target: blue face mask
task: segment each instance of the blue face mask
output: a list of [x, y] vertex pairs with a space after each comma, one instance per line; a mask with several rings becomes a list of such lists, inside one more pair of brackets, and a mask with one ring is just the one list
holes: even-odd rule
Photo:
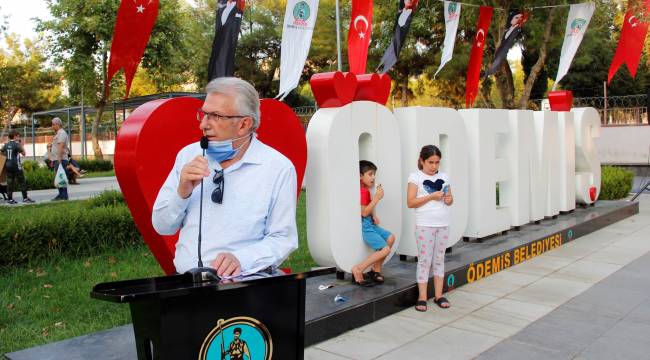
[[220, 163], [227, 160], [234, 158], [241, 148], [245, 143], [238, 148], [233, 150], [232, 142], [251, 135], [246, 135], [246, 136], [234, 139], [227, 140], [221, 141], [209, 141], [208, 147], [206, 151], [207, 155], [216, 161]]

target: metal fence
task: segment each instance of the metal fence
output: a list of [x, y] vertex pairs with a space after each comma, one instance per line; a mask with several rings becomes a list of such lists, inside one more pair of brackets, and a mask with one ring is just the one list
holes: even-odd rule
[[[71, 107], [69, 108], [49, 110], [33, 114], [31, 120], [12, 126], [21, 133], [24, 142], [36, 150], [36, 144], [48, 143], [54, 134], [51, 128], [39, 127], [39, 121], [47, 117], [58, 116], [62, 118], [66, 130], [70, 135], [70, 142], [81, 142], [81, 149], [76, 156], [86, 157], [91, 139], [90, 132], [95, 109], [91, 107]], [[648, 125], [648, 94], [605, 97], [592, 97], [574, 98], [573, 107], [592, 107], [596, 109], [601, 117], [601, 124], [605, 126]], [[98, 138], [101, 142], [114, 140], [123, 122], [135, 108], [145, 102], [155, 99], [182, 96], [191, 96], [202, 98], [206, 94], [196, 93], [166, 93], [114, 102], [106, 108], [98, 127]], [[304, 106], [293, 108], [294, 112], [299, 118], [306, 130], [310, 119], [317, 110], [317, 106]], [[535, 107], [541, 109], [548, 108], [548, 99], [543, 99], [531, 100]], [[7, 138], [5, 133], [0, 133], [0, 142], [5, 142]], [[35, 151], [33, 156], [38, 156]]]
[[[648, 125], [648, 95], [644, 94], [633, 95], [604, 97], [586, 97], [573, 99], [573, 107], [593, 107], [599, 112], [602, 126], [619, 126], [642, 125]], [[546, 99], [537, 99], [532, 101], [541, 108], [544, 108], [544, 104], [549, 101]]]

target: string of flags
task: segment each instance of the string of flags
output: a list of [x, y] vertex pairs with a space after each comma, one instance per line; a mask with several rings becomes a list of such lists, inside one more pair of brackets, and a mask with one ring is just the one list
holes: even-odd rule
[[[483, 52], [493, 13], [504, 9], [455, 1], [437, 0], [444, 3], [445, 35], [440, 64], [434, 78], [452, 58], [462, 6], [478, 6], [480, 10], [466, 77], [466, 106], [471, 108], [478, 93], [479, 78], [494, 74], [506, 58], [509, 49], [516, 43], [532, 10], [537, 9], [570, 6], [554, 89], [567, 73], [588, 27], [595, 8], [594, 2], [541, 6], [510, 10], [503, 34], [491, 65], [482, 74]], [[111, 78], [120, 68], [124, 69], [127, 79], [127, 97], [132, 78], [140, 61], [157, 15], [158, 0], [122, 0], [118, 13], [109, 62], [107, 88]], [[281, 50], [280, 83], [278, 98], [282, 99], [297, 87], [308, 55], [318, 12], [319, 0], [288, 0], [283, 25]], [[245, 0], [217, 0], [215, 34], [208, 69], [209, 79], [234, 75], [235, 50], [245, 7]], [[618, 45], [608, 73], [608, 83], [623, 64], [627, 66], [632, 76], [636, 74], [649, 24], [647, 19], [650, 15], [650, 0], [629, 0]], [[348, 55], [349, 71], [356, 75], [366, 74], [368, 49], [372, 38], [373, 0], [353, 0], [348, 35]], [[386, 73], [396, 64], [418, 6], [418, 0], [399, 0], [391, 41], [375, 72]], [[146, 17], [138, 16], [148, 9]]]

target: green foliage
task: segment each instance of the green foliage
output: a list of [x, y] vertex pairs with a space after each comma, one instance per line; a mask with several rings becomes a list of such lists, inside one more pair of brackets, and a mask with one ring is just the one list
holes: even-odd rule
[[28, 185], [28, 190], [34, 190], [49, 189], [54, 188], [54, 183], [55, 172], [50, 170], [46, 168], [36, 168], [32, 170], [24, 172], [25, 178]]
[[[575, 97], [603, 96], [603, 82], [607, 80], [607, 74], [619, 40], [625, 8], [619, 10], [617, 2], [604, 0], [595, 0], [596, 8], [582, 42], [568, 73], [560, 83], [560, 88], [571, 90]], [[621, 67], [608, 86], [608, 96], [625, 95], [645, 93], [648, 85], [650, 58], [650, 47], [646, 47], [639, 66], [636, 79], [632, 79], [626, 66]], [[556, 42], [557, 46], [551, 47], [546, 68], [553, 80], [557, 72], [562, 44], [562, 38], [556, 35]]]
[[86, 204], [89, 208], [93, 208], [105, 206], [116, 206], [125, 204], [123, 195], [120, 191], [114, 190], [107, 190], [87, 200], [87, 204]]
[[22, 160], [21, 163], [24, 171], [27, 172], [35, 170], [40, 168], [39, 162], [38, 161], [28, 160]]
[[107, 171], [113, 170], [113, 163], [108, 160], [104, 160], [94, 159], [92, 160], [78, 160], [77, 163], [79, 164], [80, 168], [86, 170], [90, 172], [94, 172]]
[[[99, 107], [108, 100], [104, 91], [104, 75], [106, 71], [117, 12], [120, 2], [116, 0], [100, 1], [72, 0], [47, 1], [52, 20], [40, 21], [37, 30], [46, 31], [50, 45], [48, 50], [52, 60], [56, 65], [62, 66], [73, 102], [79, 102], [83, 90], [85, 101]], [[158, 16], [141, 63], [142, 67], [148, 71], [158, 90], [166, 91], [185, 82], [187, 78], [185, 70], [193, 59], [185, 56], [186, 44], [183, 39], [188, 19], [185, 2], [177, 0], [166, 0], [159, 3]], [[124, 96], [123, 77], [117, 77], [111, 93], [114, 99]]]
[[136, 228], [128, 208], [121, 203], [114, 206], [92, 206], [82, 202], [70, 202], [53, 206], [35, 206], [22, 209], [3, 210], [0, 214], [4, 217], [0, 227], [0, 241], [3, 245], [3, 250], [0, 254], [0, 267], [26, 264], [64, 255], [69, 256], [87, 256], [114, 248], [123, 248], [134, 244], [139, 241], [140, 236]]
[[627, 197], [630, 191], [631, 191], [634, 175], [631, 171], [619, 167], [609, 166], [602, 166], [601, 181], [601, 188], [599, 196], [599, 200], [613, 200]]
[[61, 95], [60, 73], [56, 70], [46, 68], [46, 59], [43, 48], [47, 44], [41, 39], [34, 40], [28, 39], [21, 42], [17, 34], [11, 34], [5, 38], [7, 52], [0, 51], [0, 117], [5, 128], [8, 124], [9, 117], [13, 117], [19, 111], [26, 113], [45, 109], [56, 105]]

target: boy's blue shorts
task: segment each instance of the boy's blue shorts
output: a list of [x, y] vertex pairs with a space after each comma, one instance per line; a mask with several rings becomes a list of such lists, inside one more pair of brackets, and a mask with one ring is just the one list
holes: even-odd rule
[[362, 217], [362, 236], [364, 241], [375, 251], [380, 250], [389, 245], [385, 241], [390, 237], [391, 233], [377, 225], [373, 224], [372, 216], [368, 216], [366, 217]]

